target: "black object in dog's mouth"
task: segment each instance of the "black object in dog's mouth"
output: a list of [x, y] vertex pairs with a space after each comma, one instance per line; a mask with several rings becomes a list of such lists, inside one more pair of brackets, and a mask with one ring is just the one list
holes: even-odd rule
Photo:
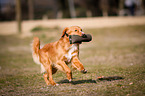
[[74, 44], [77, 43], [81, 44], [83, 42], [88, 42], [92, 40], [92, 36], [89, 34], [83, 34], [82, 36], [76, 35], [69, 35], [69, 38], [70, 44]]

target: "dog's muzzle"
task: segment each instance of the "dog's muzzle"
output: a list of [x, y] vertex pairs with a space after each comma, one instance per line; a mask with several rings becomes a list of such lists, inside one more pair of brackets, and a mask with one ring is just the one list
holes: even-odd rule
[[70, 44], [74, 44], [77, 43], [81, 44], [83, 42], [88, 42], [92, 40], [92, 36], [89, 34], [83, 34], [82, 36], [76, 35], [69, 35], [69, 38]]

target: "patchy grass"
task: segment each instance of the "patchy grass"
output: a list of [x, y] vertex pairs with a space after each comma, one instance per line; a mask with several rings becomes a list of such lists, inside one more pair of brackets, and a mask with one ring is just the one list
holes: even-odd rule
[[[57, 86], [47, 86], [44, 81], [42, 74], [39, 73], [40, 69], [40, 66], [35, 64], [34, 63], [31, 56], [30, 45], [32, 41], [32, 37], [22, 39], [17, 36], [0, 36], [0, 46], [1, 44], [0, 51], [0, 95], [59, 95], [78, 95], [82, 96], [83, 95], [87, 96], [94, 95], [92, 96], [101, 95], [105, 95], [103, 96], [110, 95], [112, 96], [117, 95], [122, 96], [126, 95], [137, 96], [135, 95], [141, 96], [145, 95], [145, 28], [143, 24], [139, 26], [135, 26], [117, 27], [112, 28], [90, 29], [84, 29], [84, 32], [92, 34], [93, 38], [93, 41], [89, 43], [83, 43], [80, 47], [80, 58], [85, 67], [89, 72], [86, 74], [82, 74], [77, 71], [73, 71], [73, 80], [70, 84], [66, 79], [66, 75], [59, 71], [53, 75], [55, 81], [61, 85]], [[56, 31], [40, 32], [35, 32], [33, 36], [37, 36], [42, 40], [41, 44], [55, 41], [59, 39], [61, 35], [61, 30]], [[100, 76], [118, 76], [124, 79], [110, 80], [99, 80], [96, 78]]]
[[49, 31], [61, 29], [57, 26], [56, 26], [52, 28], [42, 26], [38, 25], [40, 26], [37, 26], [32, 29], [31, 28], [31, 32], [36, 32], [45, 31]]

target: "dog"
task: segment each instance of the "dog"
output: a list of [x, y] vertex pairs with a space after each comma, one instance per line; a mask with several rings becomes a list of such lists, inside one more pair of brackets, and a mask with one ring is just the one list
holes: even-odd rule
[[58, 71], [56, 70], [60, 70], [66, 73], [67, 77], [67, 78], [71, 83], [72, 78], [72, 74], [71, 69], [67, 66], [70, 62], [72, 65], [72, 67], [83, 73], [87, 73], [87, 69], [86, 71], [82, 63], [80, 62], [79, 57], [79, 43], [74, 44], [70, 44], [69, 39], [69, 35], [77, 35], [81, 36], [85, 34], [79, 26], [72, 26], [70, 27], [66, 27], [63, 31], [61, 37], [58, 41], [44, 45], [44, 47], [40, 49], [40, 41], [38, 37], [34, 37], [32, 45], [32, 56], [35, 63], [40, 64], [41, 64], [41, 72], [46, 72], [43, 76], [45, 81], [47, 85], [51, 85], [56, 86], [60, 84], [55, 83], [52, 76], [54, 74]]

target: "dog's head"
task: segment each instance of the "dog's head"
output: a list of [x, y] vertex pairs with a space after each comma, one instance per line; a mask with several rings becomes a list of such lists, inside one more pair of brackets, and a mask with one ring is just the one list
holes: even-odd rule
[[84, 33], [80, 27], [78, 26], [70, 26], [72, 27], [67, 27], [64, 29], [61, 37], [63, 37], [67, 36], [68, 37], [70, 35], [77, 35], [81, 36], [85, 34]]

